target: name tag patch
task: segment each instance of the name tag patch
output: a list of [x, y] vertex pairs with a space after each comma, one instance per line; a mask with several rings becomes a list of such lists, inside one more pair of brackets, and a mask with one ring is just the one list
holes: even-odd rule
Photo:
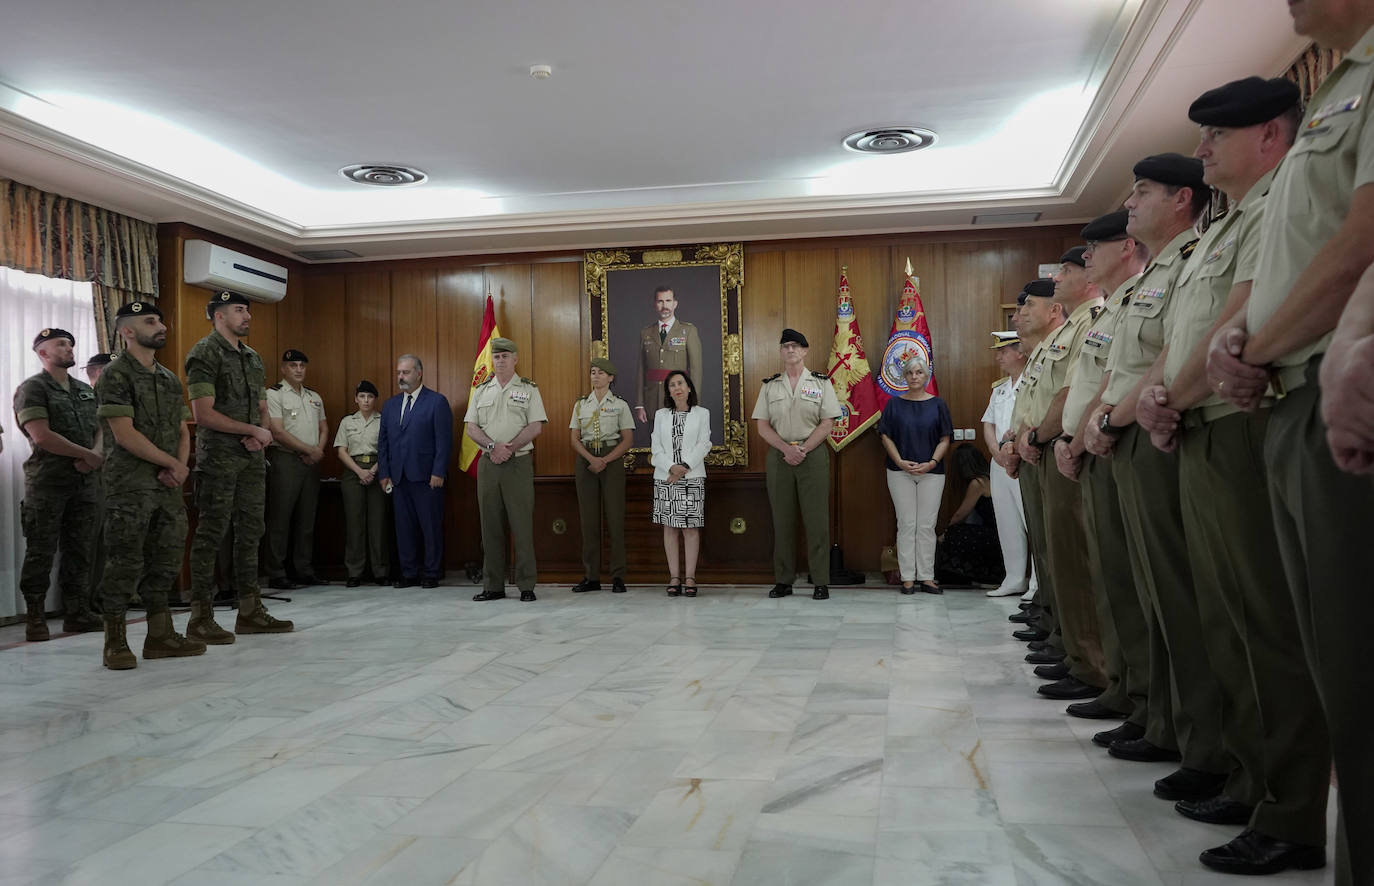
[[517, 390], [510, 392], [509, 398], [512, 403], [521, 404], [525, 404], [530, 400], [530, 396], [529, 392], [521, 390]]
[[801, 388], [800, 393], [803, 398], [810, 401], [816, 401], [820, 400], [822, 396], [822, 390], [818, 387], [805, 386]]
[[676, 336], [669, 339], [668, 342], [669, 346], [674, 347], [680, 347], [685, 346], [686, 342], [685, 336]]

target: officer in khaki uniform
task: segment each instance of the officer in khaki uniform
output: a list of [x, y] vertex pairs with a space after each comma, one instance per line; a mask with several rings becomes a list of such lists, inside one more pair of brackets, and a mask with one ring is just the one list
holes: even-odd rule
[[675, 313], [677, 303], [673, 291], [669, 287], [659, 286], [654, 293], [657, 322], [643, 327], [640, 334], [635, 411], [639, 423], [647, 423], [661, 405], [662, 386], [669, 373], [676, 370], [684, 371], [692, 380], [700, 382], [704, 370], [699, 332], [693, 324], [677, 319]]
[[829, 453], [825, 445], [834, 421], [842, 413], [829, 378], [823, 373], [806, 371], [805, 360], [809, 346], [805, 336], [793, 329], [783, 329], [779, 348], [785, 372], [764, 379], [752, 416], [762, 437], [769, 446], [766, 481], [774, 528], [774, 557], [775, 585], [768, 595], [774, 598], [791, 595], [796, 573], [795, 551], [796, 515], [800, 509], [808, 545], [808, 562], [814, 587], [813, 600], [829, 599]]
[[72, 632], [101, 630], [101, 620], [90, 610], [90, 559], [94, 536], [92, 530], [98, 516], [95, 472], [103, 465], [95, 392], [89, 384], [71, 376], [68, 371], [73, 365], [74, 336], [63, 329], [49, 328], [40, 331], [32, 345], [44, 368], [21, 383], [14, 395], [14, 413], [18, 427], [31, 444], [32, 452], [24, 464], [24, 498], [21, 504], [21, 524], [26, 545], [19, 583], [27, 608], [26, 640], [45, 641], [50, 637], [44, 614], [44, 603], [50, 585], [53, 561], [60, 549], [62, 556], [58, 576], [64, 611], [63, 631]]
[[1202, 127], [1198, 156], [1207, 161], [1206, 182], [1226, 193], [1233, 209], [1205, 232], [1178, 279], [1165, 323], [1166, 349], [1148, 375], [1136, 416], [1157, 447], [1178, 448], [1181, 505], [1201, 622], [1208, 641], [1208, 654], [1226, 702], [1224, 741], [1245, 768], [1254, 770], [1255, 794], [1180, 801], [1175, 808], [1185, 816], [1210, 823], [1248, 824], [1255, 838], [1203, 852], [1202, 862], [1227, 872], [1261, 874], [1283, 869], [1245, 857], [1255, 845], [1279, 842], [1307, 848], [1309, 858], [1324, 858], [1330, 755], [1316, 689], [1293, 627], [1296, 617], [1278, 553], [1261, 449], [1269, 416], [1266, 408], [1248, 414], [1208, 393], [1203, 368], [1213, 326], [1248, 297], [1259, 256], [1259, 234], [1273, 172], [1292, 142], [1299, 119], [1299, 90], [1291, 81], [1252, 77], [1211, 90], [1193, 103], [1188, 116]]
[[624, 593], [626, 561], [624, 518], [625, 514], [625, 468], [620, 459], [632, 444], [634, 420], [629, 404], [609, 390], [617, 371], [606, 357], [592, 359], [589, 369], [592, 392], [574, 404], [569, 426], [571, 444], [577, 456], [574, 477], [579, 502], [584, 578], [571, 589], [575, 592], [600, 591], [601, 529], [603, 509], [610, 542], [610, 567], [613, 593]]
[[234, 643], [235, 635], [221, 628], [213, 618], [214, 570], [220, 546], [232, 523], [235, 544], [234, 563], [239, 600], [235, 632], [243, 634], [289, 632], [293, 622], [273, 618], [262, 603], [258, 575], [258, 550], [264, 527], [266, 472], [265, 449], [273, 440], [268, 427], [264, 368], [259, 354], [245, 343], [252, 319], [247, 298], [227, 291], [219, 293], [208, 304], [206, 314], [214, 326], [209, 334], [192, 346], [185, 359], [187, 387], [195, 423], [197, 525], [190, 552], [192, 615], [186, 634], [214, 646]]
[[507, 523], [515, 554], [514, 577], [522, 602], [534, 602], [537, 573], [532, 524], [534, 497], [533, 441], [542, 430], [547, 418], [538, 387], [530, 379], [514, 375], [517, 357], [516, 344], [506, 337], [491, 340], [494, 375], [473, 391], [464, 419], [469, 437], [484, 450], [476, 478], [484, 555], [484, 590], [472, 598], [479, 602], [504, 598], [507, 560]]
[[100, 582], [104, 598], [105, 641], [102, 662], [109, 669], [133, 669], [138, 665], [125, 637], [127, 605], [137, 592], [148, 614], [148, 630], [143, 647], [144, 660], [202, 655], [207, 644], [175, 632], [167, 596], [181, 567], [188, 524], [181, 488], [189, 476], [190, 434], [183, 386], [174, 373], [156, 361], [155, 352], [166, 344], [166, 330], [160, 310], [152, 302], [135, 302], [122, 306], [116, 314], [114, 332], [125, 343], [125, 350], [102, 374], [97, 384], [106, 455], [106, 495], [105, 534], [110, 544], [108, 560]]
[[381, 426], [381, 414], [375, 408], [379, 391], [371, 381], [361, 380], [354, 391], [359, 410], [342, 418], [333, 443], [344, 470], [340, 478], [346, 528], [345, 562], [348, 588], [361, 585], [366, 566], [370, 563], [373, 578], [378, 585], [386, 583], [389, 571], [389, 541], [387, 531], [387, 500], [378, 478], [378, 439]]
[[1078, 479], [1082, 488], [1086, 549], [1102, 640], [1108, 687], [1096, 701], [1068, 707], [1069, 715], [1102, 719], [1124, 714], [1127, 721], [1115, 729], [1096, 733], [1093, 742], [1106, 748], [1117, 739], [1147, 738], [1156, 746], [1176, 751], [1168, 683], [1157, 693], [1150, 692], [1150, 631], [1146, 619], [1146, 608], [1135, 584], [1117, 490], [1109, 461], [1085, 452], [1083, 426], [1097, 405], [1115, 330], [1147, 259], [1144, 246], [1126, 233], [1128, 211], [1120, 210], [1095, 219], [1080, 231], [1089, 246], [1084, 254], [1088, 278], [1109, 294], [1088, 330], [1073, 370], [1062, 419], [1065, 436], [1055, 443], [1054, 455], [1060, 475]]
[[[1322, 414], [1320, 377], [1338, 309], [1348, 303], [1356, 281], [1374, 258], [1374, 216], [1370, 199], [1374, 168], [1374, 6], [1362, 4], [1310, 4], [1294, 9], [1297, 31], [1345, 54], [1311, 99], [1295, 143], [1273, 177], [1261, 226], [1259, 261], [1246, 310], [1212, 342], [1207, 370], [1213, 390], [1237, 405], [1255, 408], [1272, 377], [1281, 396], [1271, 409], [1263, 448], [1278, 541], [1303, 643], [1321, 699], [1331, 742], [1340, 797], [1335, 853], [1337, 885], [1374, 883], [1374, 758], [1368, 745], [1374, 728], [1374, 669], [1369, 668], [1367, 631], [1371, 558], [1368, 527], [1374, 526], [1374, 484], [1341, 471], [1332, 458]], [[1281, 859], [1316, 862], [1316, 858], [1269, 847]], [[1243, 347], [1239, 366], [1228, 349]]]
[[[1251, 776], [1224, 747], [1222, 737], [1222, 691], [1212, 672], [1207, 647], [1211, 641], [1202, 628], [1182, 525], [1177, 456], [1157, 450], [1135, 422], [1135, 407], [1142, 382], [1164, 347], [1166, 313], [1175, 308], [1174, 287], [1198, 241], [1194, 226], [1209, 208], [1210, 196], [1201, 161], [1175, 154], [1149, 156], [1134, 166], [1136, 181], [1126, 205], [1132, 212], [1128, 233], [1146, 243], [1154, 256], [1137, 283], [1114, 334], [1101, 404], [1085, 425], [1086, 448], [1101, 458], [1111, 454], [1137, 587], [1143, 587], [1153, 610], [1153, 626], [1161, 636], [1151, 639], [1151, 687], [1173, 685], [1175, 694], [1173, 716], [1179, 751], [1154, 745], [1147, 738], [1114, 741], [1108, 750], [1115, 758], [1139, 761], [1175, 761], [1182, 757], [1182, 768], [1156, 783], [1158, 795], [1171, 799], [1201, 799], [1225, 789], [1231, 796], [1250, 796], [1255, 786], [1245, 783]], [[1152, 673], [1166, 661], [1170, 669], [1168, 675]]]
[[[320, 466], [328, 433], [328, 426], [321, 395], [303, 385], [309, 361], [305, 352], [288, 348], [282, 355], [281, 366], [282, 381], [266, 391], [268, 423], [273, 435], [273, 444], [267, 449], [269, 466], [266, 532], [268, 541], [265, 568], [271, 588], [287, 590], [302, 586], [328, 584], [316, 576], [313, 564], [313, 540], [320, 484]], [[286, 561], [289, 548], [291, 555], [293, 580], [287, 576]]]
[[1041, 696], [1061, 700], [1095, 698], [1107, 685], [1100, 633], [1089, 571], [1083, 554], [1086, 544], [1081, 492], [1077, 485], [1062, 476], [1049, 459], [1051, 442], [1062, 434], [1062, 413], [1071, 370], [1082, 348], [1087, 329], [1102, 301], [1096, 286], [1087, 280], [1082, 247], [1075, 247], [1061, 256], [1060, 271], [1056, 274], [1053, 299], [1067, 319], [1043, 341], [1042, 353], [1043, 366], [1036, 379], [1031, 407], [1023, 414], [1025, 426], [1019, 448], [1026, 461], [1033, 461], [1043, 500], [1047, 556], [1054, 579], [1054, 607], [1066, 656], [1062, 667], [1049, 666], [1037, 670], [1038, 676], [1058, 679], [1037, 689]]

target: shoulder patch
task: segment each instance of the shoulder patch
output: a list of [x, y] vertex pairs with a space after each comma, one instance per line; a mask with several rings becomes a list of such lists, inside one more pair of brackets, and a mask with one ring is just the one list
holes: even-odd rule
[[817, 371], [812, 371], [811, 374], [814, 378], [827, 380], [830, 378], [827, 374]]
[[1180, 248], [1180, 253], [1182, 257], [1187, 258], [1191, 256], [1199, 240], [1198, 239], [1194, 239]]
[[763, 383], [766, 384], [776, 380], [781, 377], [781, 373], [778, 373], [763, 379]]

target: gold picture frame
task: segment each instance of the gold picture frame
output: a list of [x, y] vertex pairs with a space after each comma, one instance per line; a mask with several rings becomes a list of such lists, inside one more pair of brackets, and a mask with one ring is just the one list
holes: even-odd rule
[[627, 466], [648, 465], [650, 448], [648, 442], [655, 412], [662, 402], [645, 402], [654, 392], [639, 382], [642, 360], [647, 360], [644, 331], [657, 324], [654, 290], [663, 286], [673, 290], [679, 321], [699, 332], [702, 370], [694, 380], [700, 404], [711, 412], [712, 447], [705, 462], [714, 466], [746, 466], [748, 462], [748, 437], [743, 394], [743, 365], [740, 304], [744, 278], [743, 243], [714, 243], [682, 246], [591, 250], [583, 254], [584, 281], [589, 311], [589, 354], [609, 358], [619, 370], [615, 390], [633, 406], [644, 405], [647, 422], [636, 422], [635, 444], [625, 457]]

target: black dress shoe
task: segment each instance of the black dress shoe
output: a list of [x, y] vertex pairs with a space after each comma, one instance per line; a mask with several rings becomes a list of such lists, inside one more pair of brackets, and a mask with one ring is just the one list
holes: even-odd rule
[[1049, 644], [1045, 641], [1032, 641], [1027, 644], [1027, 648], [1032, 651], [1042, 651], [1046, 649]]
[[627, 593], [627, 588], [623, 579], [619, 578], [615, 578], [612, 582], [612, 593]]
[[1175, 803], [1175, 810], [1187, 818], [1206, 823], [1226, 825], [1248, 825], [1254, 812], [1254, 807], [1222, 795], [1195, 800], [1181, 800]]
[[1027, 628], [1013, 632], [1012, 637], [1017, 640], [1028, 641], [1046, 640], [1049, 636], [1049, 632], [1037, 627], [1029, 627]]
[[1034, 618], [1028, 611], [1020, 611], [1009, 616], [1007, 621], [1014, 623], [1026, 624]]
[[1247, 829], [1225, 845], [1203, 851], [1198, 858], [1207, 867], [1226, 873], [1252, 875], [1268, 875], [1289, 869], [1312, 870], [1323, 868], [1326, 863], [1324, 847], [1289, 843], [1266, 836], [1251, 829]]
[[1086, 683], [1072, 676], [1068, 676], [1058, 681], [1038, 687], [1036, 692], [1043, 697], [1060, 700], [1094, 698], [1102, 693], [1103, 689]]
[[1033, 602], [1023, 600], [1018, 603], [1018, 609], [1023, 610], [1023, 611], [1031, 608], [1031, 607], [1037, 605]]
[[1128, 741], [1115, 741], [1109, 746], [1108, 751], [1111, 756], [1120, 759], [1138, 762], [1177, 762], [1181, 760], [1181, 756], [1178, 751], [1165, 749], [1152, 744], [1144, 738]]
[[361, 579], [356, 577], [350, 577], [346, 580], [345, 584], [347, 588], [355, 588], [361, 586]]
[[476, 595], [472, 598], [474, 602], [484, 602], [494, 600], [506, 599], [505, 591], [484, 591]]
[[537, 599], [534, 591], [530, 590], [521, 591], [520, 598], [520, 602], [533, 602]]
[[1027, 663], [1038, 664], [1053, 664], [1063, 661], [1066, 657], [1065, 653], [1047, 648], [1039, 651], [1029, 652], [1024, 659]]
[[900, 593], [903, 595], [913, 595], [917, 592], [914, 583], [910, 585], [903, 584], [900, 589]]
[[789, 584], [777, 583], [768, 593], [768, 598], [779, 598], [791, 595], [793, 592], [792, 586]]
[[268, 585], [271, 590], [294, 590], [302, 586], [293, 582], [288, 578], [283, 576], [269, 579]]
[[572, 592], [579, 593], [601, 590], [601, 585], [599, 581], [588, 578], [584, 578], [571, 588]]
[[1066, 662], [1061, 661], [1053, 664], [1044, 664], [1036, 666], [1033, 672], [1035, 676], [1042, 679], [1054, 681], [1063, 679], [1069, 675], [1069, 668]]
[[1066, 714], [1079, 718], [1090, 719], [1124, 719], [1127, 715], [1103, 704], [1096, 699], [1089, 701], [1072, 704], [1066, 708]]
[[416, 586], [420, 583], [418, 577], [408, 576], [402, 576], [400, 579], [393, 583], [393, 587], [397, 589], [402, 589]]
[[1125, 742], [1134, 741], [1143, 737], [1145, 733], [1144, 727], [1134, 723], [1126, 722], [1113, 729], [1093, 734], [1092, 742], [1101, 747], [1108, 748], [1115, 742], [1120, 741]]
[[297, 587], [322, 586], [327, 586], [329, 581], [313, 575], [297, 578]]
[[[1218, 797], [1227, 781], [1227, 775], [1213, 773], [1182, 767], [1169, 775], [1159, 779], [1154, 784], [1153, 794], [1160, 799], [1190, 802], [1195, 802]], [[1248, 816], [1244, 821], [1235, 823], [1248, 823]]]
[[814, 587], [813, 596], [813, 600], [829, 600], [829, 593], [827, 585], [819, 585]]
[[439, 579], [432, 577], [426, 577], [421, 580], [420, 585], [423, 588], [437, 588], [439, 585]]

